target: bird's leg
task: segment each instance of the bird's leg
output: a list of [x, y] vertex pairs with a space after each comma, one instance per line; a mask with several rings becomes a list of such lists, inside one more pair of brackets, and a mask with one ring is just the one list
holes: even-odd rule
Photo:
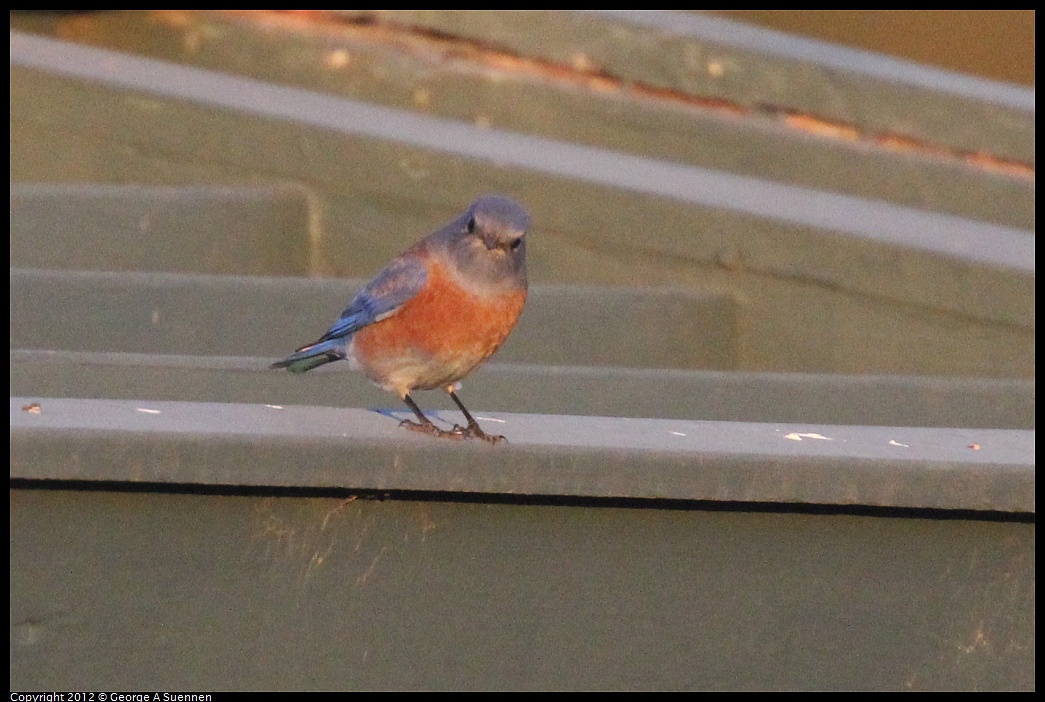
[[454, 386], [446, 388], [448, 393], [452, 399], [462, 412], [467, 421], [467, 426], [463, 428], [459, 427], [455, 427], [455, 432], [464, 437], [471, 438], [480, 438], [493, 444], [506, 439], [501, 435], [492, 435], [484, 432], [456, 395], [454, 391]]
[[414, 422], [406, 418], [400, 422], [400, 426], [434, 436], [457, 439], [465, 438], [466, 435], [458, 428], [449, 431], [440, 429], [425, 416], [418, 406], [408, 394], [405, 394], [402, 399], [413, 411], [420, 421]]

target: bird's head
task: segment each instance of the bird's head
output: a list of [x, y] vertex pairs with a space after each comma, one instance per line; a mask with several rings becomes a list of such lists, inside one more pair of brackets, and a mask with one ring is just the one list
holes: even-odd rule
[[458, 273], [467, 280], [486, 287], [506, 288], [526, 288], [526, 235], [530, 225], [530, 216], [517, 202], [506, 197], [494, 195], [484, 195], [475, 200], [466, 211], [445, 229], [447, 246]]

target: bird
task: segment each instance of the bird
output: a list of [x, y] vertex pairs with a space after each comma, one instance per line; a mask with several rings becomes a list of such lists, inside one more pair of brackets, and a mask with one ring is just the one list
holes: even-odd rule
[[[397, 394], [419, 421], [403, 420], [401, 426], [436, 437], [456, 439], [481, 439], [495, 444], [506, 437], [484, 432], [457, 395], [459, 381], [497, 351], [516, 325], [525, 304], [528, 290], [526, 263], [526, 236], [532, 222], [529, 214], [518, 202], [502, 195], [482, 195], [452, 221], [419, 241], [393, 260], [357, 293], [336, 322], [318, 339], [270, 366], [299, 374], [331, 362], [347, 360], [381, 388]], [[424, 414], [411, 395], [414, 391], [444, 389], [463, 414], [467, 425], [441, 430]]]

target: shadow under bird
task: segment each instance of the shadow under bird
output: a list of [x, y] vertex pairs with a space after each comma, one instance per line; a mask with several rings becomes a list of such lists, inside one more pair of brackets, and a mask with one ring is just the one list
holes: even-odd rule
[[[271, 366], [301, 373], [333, 361], [348, 360], [375, 384], [398, 395], [416, 415], [418, 422], [404, 420], [400, 425], [434, 436], [459, 439], [477, 438], [496, 443], [505, 437], [484, 432], [456, 394], [461, 379], [497, 351], [517, 323], [527, 296], [526, 235], [531, 219], [523, 207], [509, 198], [486, 194], [473, 202], [465, 212], [397, 257], [357, 294], [339, 318], [322, 337]], [[463, 413], [467, 426], [443, 430], [431, 423], [410, 395], [414, 390], [444, 389]]]

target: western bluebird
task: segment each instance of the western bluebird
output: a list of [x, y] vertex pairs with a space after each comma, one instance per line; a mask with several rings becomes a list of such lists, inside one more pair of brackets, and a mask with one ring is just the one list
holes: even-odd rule
[[[348, 360], [378, 386], [398, 394], [420, 421], [403, 420], [400, 425], [435, 436], [454, 438], [479, 438], [495, 443], [505, 437], [485, 433], [457, 397], [458, 381], [498, 350], [516, 324], [527, 297], [526, 248], [525, 235], [530, 225], [530, 215], [517, 203], [505, 197], [490, 195], [479, 197], [461, 216], [423, 239], [396, 258], [354, 297], [337, 322], [319, 339], [271, 366], [300, 373], [333, 361]], [[462, 412], [468, 425], [443, 431], [434, 425], [411, 398], [411, 391], [444, 388]]]

